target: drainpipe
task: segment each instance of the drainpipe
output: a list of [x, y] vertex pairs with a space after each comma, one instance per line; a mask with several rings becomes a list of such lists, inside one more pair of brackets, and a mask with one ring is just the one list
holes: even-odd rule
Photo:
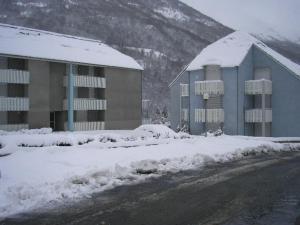
[[180, 82], [179, 86], [180, 92], [179, 90], [180, 95], [179, 108], [180, 106], [179, 119], [180, 119], [179, 124], [179, 128], [181, 131], [182, 125], [182, 85]]
[[68, 131], [74, 131], [74, 80], [73, 69], [73, 65], [71, 64], [69, 64], [68, 82], [68, 93], [67, 97], [68, 97], [67, 101], [68, 105]]
[[237, 75], [237, 85], [236, 83], [237, 87], [237, 135], [241, 135], [239, 133], [239, 67], [236, 67]]
[[189, 119], [188, 117], [189, 121], [189, 126], [188, 128], [190, 134], [191, 132], [191, 85], [192, 87], [191, 80], [191, 73], [189, 70], [188, 74], [189, 78]]

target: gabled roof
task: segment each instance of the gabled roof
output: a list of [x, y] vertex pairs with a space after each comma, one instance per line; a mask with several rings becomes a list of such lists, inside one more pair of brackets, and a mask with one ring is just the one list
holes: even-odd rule
[[193, 71], [201, 69], [207, 65], [219, 65], [222, 67], [233, 67], [240, 66], [250, 49], [254, 46], [261, 50], [271, 57], [276, 61], [282, 65], [295, 74], [300, 76], [300, 65], [297, 64], [268, 47], [262, 42], [250, 35], [246, 33], [240, 31], [236, 31], [204, 48], [201, 52], [174, 81], [169, 85], [172, 86], [174, 82], [178, 79], [181, 74], [186, 71]]
[[14, 56], [35, 58], [45, 60], [61, 61], [73, 63], [94, 65], [124, 68], [139, 70], [143, 70], [143, 68], [132, 58], [96, 40], [55, 33], [39, 30], [15, 26], [4, 24], [0, 24], [0, 55], [10, 55]]

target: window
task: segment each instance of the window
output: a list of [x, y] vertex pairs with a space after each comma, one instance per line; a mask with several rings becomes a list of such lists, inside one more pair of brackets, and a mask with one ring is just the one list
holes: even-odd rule
[[94, 70], [94, 75], [98, 77], [105, 77], [104, 68], [100, 67], [95, 67]]
[[8, 69], [22, 70], [26, 70], [26, 63], [25, 59], [9, 58], [8, 59]]
[[89, 67], [88, 66], [78, 65], [77, 71], [78, 75], [89, 75]]

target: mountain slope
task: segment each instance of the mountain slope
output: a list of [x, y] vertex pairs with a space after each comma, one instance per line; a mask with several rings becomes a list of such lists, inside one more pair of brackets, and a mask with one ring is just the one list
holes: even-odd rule
[[144, 98], [151, 99], [153, 103], [153, 110], [160, 109], [167, 105], [169, 93], [168, 86], [169, 82], [178, 74], [182, 67], [195, 57], [205, 46], [226, 35], [232, 31], [232, 30], [220, 24], [195, 10], [176, 0], [154, 0], [150, 1], [140, 0], [101, 0], [101, 1], [89, 0], [2, 0], [0, 4], [0, 22], [52, 31], [98, 39], [135, 58], [141, 64], [145, 67], [143, 91]]

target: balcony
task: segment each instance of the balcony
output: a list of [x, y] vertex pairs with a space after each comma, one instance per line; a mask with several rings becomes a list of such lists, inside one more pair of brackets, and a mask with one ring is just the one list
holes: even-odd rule
[[189, 95], [189, 85], [187, 84], [180, 84], [181, 97], [188, 97]]
[[16, 131], [24, 129], [29, 129], [29, 125], [27, 124], [0, 124], [0, 130], [9, 131]]
[[250, 80], [245, 82], [245, 93], [248, 95], [262, 95], [260, 94], [272, 95], [272, 81], [263, 79], [261, 80]]
[[195, 84], [195, 94], [198, 95], [202, 95], [206, 94], [213, 95], [224, 95], [224, 82], [221, 80], [210, 80], [208, 81], [196, 81]]
[[272, 122], [272, 109], [268, 109], [264, 110], [260, 109], [253, 109], [251, 110], [247, 110], [245, 113], [245, 122], [248, 123], [261, 123], [265, 122], [268, 123]]
[[[75, 111], [79, 111], [94, 110], [105, 110], [107, 109], [107, 105], [106, 100], [92, 99], [86, 99], [76, 98], [78, 99], [74, 99], [74, 101], [73, 106]], [[67, 100], [64, 100], [64, 110], [67, 110], [68, 108], [68, 104]]]
[[5, 112], [14, 111], [29, 111], [29, 99], [27, 98], [20, 98], [4, 97], [0, 97], [0, 111], [7, 111]]
[[[206, 123], [204, 122], [211, 123], [223, 123], [224, 121], [224, 110], [222, 109], [206, 109], [208, 110], [202, 109], [195, 109], [195, 122], [198, 123]], [[207, 122], [205, 118], [205, 113], [207, 112]]]
[[[74, 87], [79, 87], [96, 88], [106, 88], [106, 80], [105, 78], [90, 76], [74, 76]], [[64, 77], [64, 86], [67, 87], [67, 77]]]
[[[100, 122], [100, 121], [98, 122], [74, 122], [74, 131], [87, 131], [100, 130], [104, 130], [105, 128], [105, 122]], [[67, 123], [65, 123], [65, 130], [67, 130]]]
[[30, 82], [30, 73], [27, 71], [16, 70], [8, 69], [1, 69], [0, 72], [0, 83], [20, 84], [29, 84]]

